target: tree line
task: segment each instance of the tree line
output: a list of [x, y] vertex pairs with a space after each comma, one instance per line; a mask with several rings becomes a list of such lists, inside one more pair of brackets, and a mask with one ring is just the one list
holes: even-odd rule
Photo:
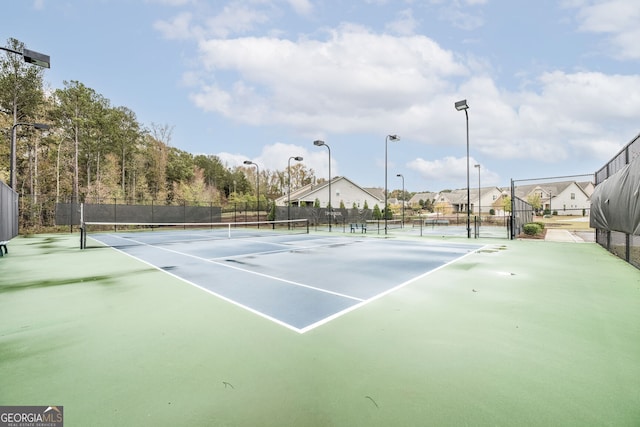
[[[56, 201], [97, 201], [137, 203], [155, 202], [171, 204], [187, 201], [224, 205], [237, 202], [256, 203], [255, 187], [259, 180], [261, 206], [267, 207], [267, 201], [277, 198], [288, 185], [287, 178], [291, 176], [291, 188], [297, 188], [315, 180], [314, 171], [300, 162], [292, 166], [290, 171], [262, 170], [256, 177], [257, 169], [251, 165], [230, 167], [214, 155], [193, 155], [171, 145], [173, 127], [167, 124], [143, 124], [139, 122], [134, 111], [124, 106], [113, 106], [109, 99], [79, 81], [63, 81], [64, 87], [51, 90], [45, 87], [44, 69], [23, 63], [21, 56], [7, 51], [0, 59], [0, 127], [7, 143], [0, 144], [0, 179], [8, 183], [10, 172], [10, 149], [11, 131], [16, 130], [16, 191], [37, 201], [40, 196], [55, 197]], [[16, 39], [9, 39], [6, 47], [21, 52], [24, 46]], [[46, 131], [39, 130], [29, 124], [46, 123], [51, 127]]]

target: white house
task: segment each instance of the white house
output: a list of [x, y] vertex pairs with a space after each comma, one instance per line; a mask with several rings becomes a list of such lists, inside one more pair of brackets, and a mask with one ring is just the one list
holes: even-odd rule
[[[369, 209], [373, 209], [376, 204], [382, 210], [384, 203], [384, 199], [380, 199], [378, 195], [373, 192], [359, 186], [345, 177], [334, 177], [331, 181], [331, 204], [333, 208], [339, 208], [341, 203], [347, 208], [351, 208], [355, 205], [356, 208], [363, 209], [366, 204]], [[321, 207], [327, 207], [329, 203], [329, 182], [322, 182], [324, 183], [313, 185], [310, 184], [301, 188], [292, 191], [290, 195], [286, 194], [275, 200], [276, 206], [286, 206], [290, 200], [292, 206], [313, 206], [317, 199]]]
[[[442, 214], [461, 213], [466, 213], [467, 201], [467, 188], [435, 193], [418, 193], [411, 198], [410, 203], [412, 206], [418, 204], [420, 200], [431, 200], [435, 211]], [[475, 215], [481, 213], [485, 215], [489, 214], [492, 208], [495, 214], [502, 210], [502, 204], [501, 200], [504, 195], [504, 191], [497, 187], [485, 187], [481, 188], [469, 188], [469, 196], [471, 212]]]
[[588, 182], [579, 183], [575, 181], [566, 181], [562, 182], [546, 183], [539, 184], [515, 186], [515, 196], [527, 201], [536, 196], [540, 199], [543, 209], [555, 212], [559, 215], [588, 215], [590, 210], [590, 197], [593, 191], [593, 184]]

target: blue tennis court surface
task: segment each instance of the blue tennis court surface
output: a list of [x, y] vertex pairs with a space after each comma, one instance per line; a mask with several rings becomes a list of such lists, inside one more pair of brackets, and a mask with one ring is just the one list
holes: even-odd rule
[[91, 237], [221, 298], [298, 332], [303, 333], [357, 308], [482, 247], [474, 244], [316, 235], [311, 234], [266, 236], [258, 238], [199, 240], [196, 232], [189, 232], [194, 239], [162, 244], [161, 232], [95, 234]]

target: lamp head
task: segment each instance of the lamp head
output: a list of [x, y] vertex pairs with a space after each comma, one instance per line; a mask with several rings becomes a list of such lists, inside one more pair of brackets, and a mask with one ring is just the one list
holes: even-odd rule
[[295, 158], [294, 156], [294, 160], [298, 161], [302, 161], [303, 159], [304, 158], [300, 156], [296, 156]]
[[456, 110], [460, 111], [468, 109], [469, 107], [467, 103], [467, 99], [456, 102], [455, 101], [455, 106]]
[[41, 123], [35, 123], [32, 126], [36, 129], [43, 130], [47, 130], [51, 127], [49, 125]]
[[402, 174], [398, 174], [395, 176], [399, 177], [403, 177], [403, 175]]
[[388, 135], [388, 139], [392, 141], [398, 141], [400, 140], [400, 136], [394, 134], [392, 135]]
[[245, 160], [243, 163], [247, 165], [255, 164], [253, 162], [249, 160]]
[[476, 164], [475, 163], [474, 168], [480, 168], [480, 164]]
[[327, 144], [324, 141], [320, 140], [316, 140], [312, 143], [316, 146], [324, 146]]

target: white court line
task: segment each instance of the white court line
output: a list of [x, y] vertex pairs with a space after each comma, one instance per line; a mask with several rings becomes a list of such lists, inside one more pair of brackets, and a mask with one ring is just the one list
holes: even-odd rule
[[[250, 307], [242, 304], [234, 300], [224, 296], [202, 286], [188, 280], [182, 277], [165, 270], [160, 267], [149, 262], [141, 259], [120, 249], [118, 249], [112, 246], [107, 246], [114, 250], [145, 264], [151, 267], [199, 289], [223, 300], [234, 305], [275, 323], [301, 334], [301, 329], [295, 327], [289, 324]], [[107, 245], [105, 243], [91, 237], [94, 240], [96, 240], [104, 245]]]
[[[245, 257], [249, 257], [257, 255], [262, 255], [280, 253], [291, 252], [314, 249], [335, 246], [336, 243], [328, 243], [316, 245], [306, 246], [294, 246], [289, 243], [278, 243], [266, 242], [272, 245], [279, 246], [283, 246], [283, 249], [277, 249], [265, 251], [255, 252], [251, 252], [235, 255], [221, 257], [209, 258], [212, 260], [227, 259], [231, 259]], [[249, 241], [264, 243], [266, 243], [261, 240], [246, 240]], [[356, 243], [362, 241], [355, 241], [347, 243], [350, 244]]]
[[[266, 277], [323, 292], [359, 301], [358, 303], [303, 328], [297, 328], [285, 322], [226, 297], [177, 275], [167, 271], [158, 266], [143, 260], [119, 249], [112, 247], [111, 248], [178, 279], [232, 304], [298, 333], [303, 334], [364, 306], [370, 303], [402, 288], [409, 284], [460, 260], [490, 246], [487, 244], [465, 254], [429, 271], [410, 279], [368, 299], [363, 299], [345, 295], [310, 286], [288, 281], [259, 273], [254, 272], [229, 265], [220, 263], [199, 257], [164, 248], [157, 248], [164, 250], [186, 256], [234, 269]], [[124, 237], [116, 236], [112, 236], [138, 243], [145, 246], [155, 247], [155, 246]]]
[[402, 288], [413, 282], [429, 275], [443, 268], [483, 249], [491, 245], [485, 245], [480, 248], [478, 248], [466, 254], [452, 260], [440, 266], [426, 272], [420, 275], [410, 279], [385, 291], [359, 303], [334, 314], [317, 322], [300, 329], [300, 333], [302, 334], [325, 324], [350, 312], [358, 309], [370, 303]]
[[280, 278], [262, 273], [256, 272], [213, 260], [185, 253], [162, 247], [156, 246], [125, 237], [117, 236], [112, 236], [125, 240], [137, 243], [137, 244], [154, 248], [192, 258], [209, 263], [215, 264], [224, 267], [247, 273], [285, 283], [299, 287], [301, 287], [336, 296], [361, 302], [364, 299], [316, 287], [285, 279]]

